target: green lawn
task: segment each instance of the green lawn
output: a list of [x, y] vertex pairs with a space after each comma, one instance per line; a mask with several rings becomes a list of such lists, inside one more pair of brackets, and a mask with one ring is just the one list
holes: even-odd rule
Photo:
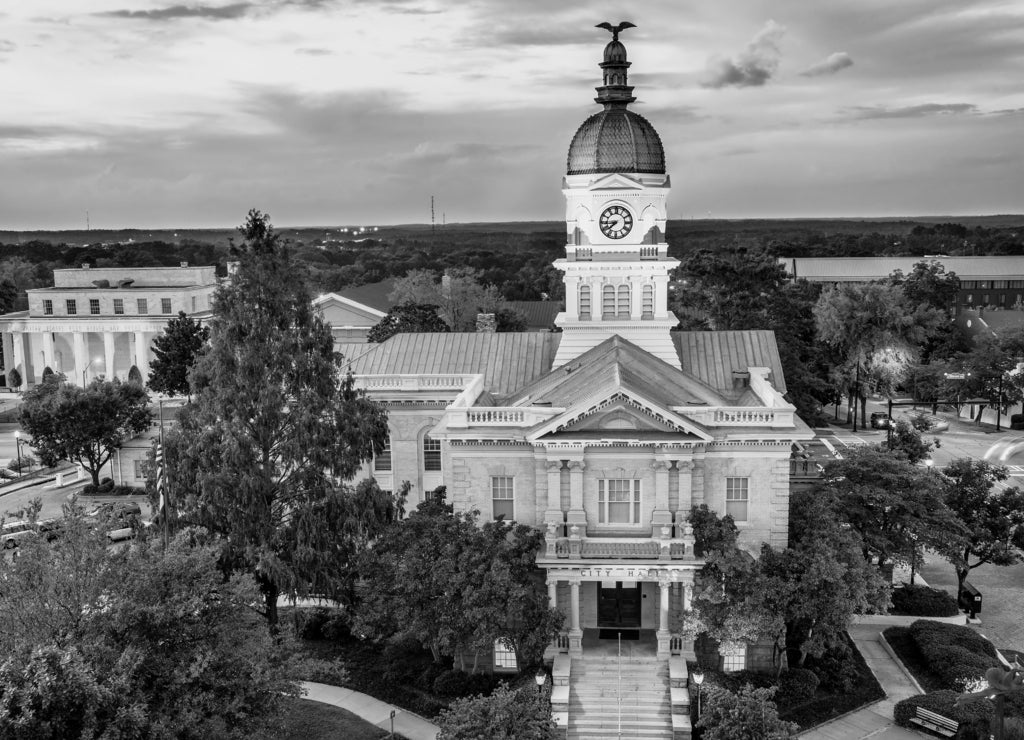
[[282, 740], [338, 740], [342, 737], [346, 740], [375, 740], [388, 737], [388, 732], [369, 724], [350, 712], [328, 704], [304, 699], [296, 699], [292, 708], [285, 715], [286, 732], [282, 735]]

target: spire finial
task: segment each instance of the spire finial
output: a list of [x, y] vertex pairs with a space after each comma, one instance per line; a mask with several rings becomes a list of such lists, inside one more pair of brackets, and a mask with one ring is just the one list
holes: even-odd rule
[[613, 26], [610, 22], [604, 22], [594, 26], [596, 27], [605, 29], [612, 33], [613, 37], [613, 42], [618, 40], [618, 35], [620, 32], [629, 28], [636, 28], [635, 24], [628, 22], [621, 22], [617, 25]]

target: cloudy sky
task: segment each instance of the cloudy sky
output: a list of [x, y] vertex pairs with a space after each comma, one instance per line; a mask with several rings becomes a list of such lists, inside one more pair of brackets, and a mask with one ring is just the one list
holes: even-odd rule
[[279, 226], [429, 222], [430, 195], [449, 221], [557, 220], [564, 216], [560, 185], [568, 145], [579, 123], [599, 108], [592, 102], [606, 33], [595, 22], [629, 20], [639, 26], [624, 33], [639, 112], [653, 122], [664, 142], [673, 185], [669, 214], [675, 218], [713, 218], [1021, 213], [1024, 209], [1024, 2], [1014, 0], [729, 1], [649, 0], [641, 4], [538, 0], [204, 0], [209, 4], [174, 4], [175, 0], [0, 0], [0, 229], [80, 228], [88, 210], [93, 227], [233, 226], [254, 206], [268, 211]]

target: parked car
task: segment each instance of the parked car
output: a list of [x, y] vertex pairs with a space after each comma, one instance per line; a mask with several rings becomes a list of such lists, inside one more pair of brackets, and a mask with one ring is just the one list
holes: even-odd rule
[[5, 523], [0, 531], [0, 541], [3, 549], [12, 549], [18, 546], [20, 542], [35, 535], [33, 528], [28, 522], [18, 520]]
[[876, 429], [884, 429], [889, 427], [892, 421], [888, 413], [884, 412], [873, 412], [870, 417], [870, 427]]
[[85, 515], [86, 519], [96, 524], [103, 524], [113, 528], [122, 527], [141, 518], [141, 508], [138, 503], [130, 502], [109, 502], [101, 504]]

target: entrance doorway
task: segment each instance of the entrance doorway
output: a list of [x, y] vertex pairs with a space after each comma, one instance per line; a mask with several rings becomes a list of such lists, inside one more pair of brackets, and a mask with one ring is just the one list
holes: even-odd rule
[[602, 581], [599, 586], [598, 593], [598, 627], [640, 628], [641, 624], [641, 590], [637, 581]]

